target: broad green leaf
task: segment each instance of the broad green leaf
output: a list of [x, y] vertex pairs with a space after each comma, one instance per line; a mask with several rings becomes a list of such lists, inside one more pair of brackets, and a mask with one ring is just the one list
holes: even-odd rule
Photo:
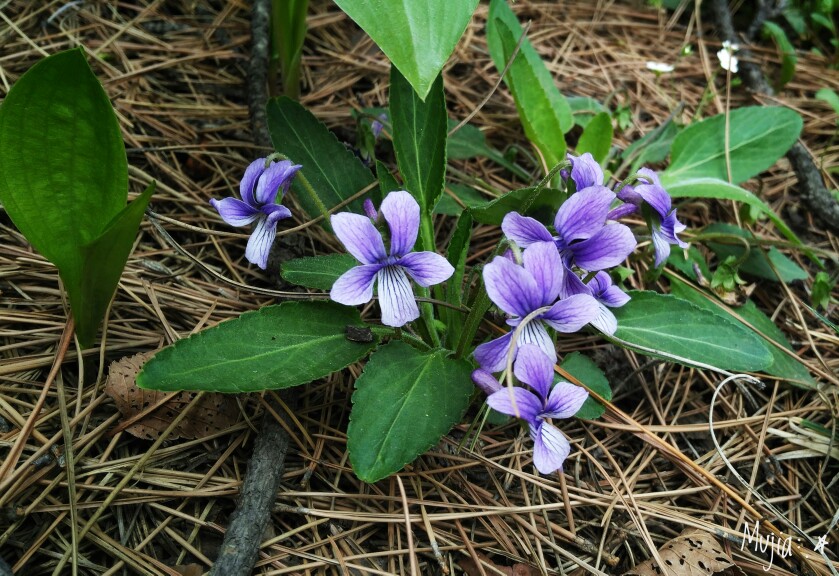
[[[774, 247], [770, 247], [764, 254], [764, 249], [757, 247], [752, 247], [746, 259], [740, 266], [741, 271], [758, 277], [774, 281], [781, 281], [788, 283], [797, 280], [803, 280], [808, 278], [807, 272], [800, 267]], [[744, 254], [745, 248], [740, 242], [728, 244], [720, 241], [709, 240], [706, 245], [715, 252], [721, 261], [730, 256], [740, 257]], [[723, 223], [714, 223], [704, 229], [702, 233], [728, 234], [751, 240], [752, 235], [747, 231], [732, 225]], [[773, 265], [777, 269], [778, 275], [773, 270]]]
[[799, 246], [804, 246], [797, 236], [775, 212], [762, 200], [750, 192], [738, 186], [716, 178], [694, 178], [673, 180], [671, 174], [664, 172], [661, 176], [661, 182], [673, 198], [709, 198], [733, 200], [755, 207], [767, 216], [787, 239]]
[[[612, 400], [612, 391], [605, 375], [591, 359], [578, 352], [574, 352], [565, 357], [560, 366], [582, 383], [607, 400]], [[577, 418], [590, 420], [598, 418], [605, 412], [605, 407], [589, 396], [575, 415]]]
[[348, 254], [330, 254], [317, 256], [292, 259], [283, 263], [281, 269], [281, 275], [284, 280], [293, 284], [319, 290], [330, 290], [335, 281], [344, 273], [359, 264], [354, 257]]
[[428, 92], [425, 101], [421, 100], [396, 68], [392, 66], [390, 82], [390, 113], [393, 129], [393, 142], [398, 165], [407, 190], [415, 197], [424, 211], [430, 214], [443, 192], [446, 162], [447, 114], [442, 79], [440, 75]]
[[[786, 153], [799, 137], [803, 124], [801, 117], [792, 110], [781, 107], [753, 106], [732, 110], [729, 115], [729, 153], [732, 183], [737, 184], [749, 179], [772, 166], [778, 159]], [[666, 171], [667, 179], [672, 182], [693, 178], [715, 178], [728, 181], [725, 144], [726, 118], [721, 114], [686, 127], [676, 138], [672, 146], [670, 167]]]
[[772, 364], [772, 356], [761, 338], [748, 329], [677, 298], [652, 292], [630, 291], [631, 300], [622, 307], [612, 309], [619, 323], [615, 335], [619, 343], [646, 355], [689, 365], [700, 363], [731, 371], [760, 371]]
[[[453, 216], [457, 216], [465, 210], [460, 204], [466, 205], [466, 209], [470, 209], [486, 205], [489, 201], [481, 193], [471, 187], [453, 183], [447, 183], [446, 186], [447, 191], [441, 196], [434, 209], [434, 214], [443, 214]], [[456, 196], [456, 200], [451, 196]]]
[[598, 101], [590, 97], [580, 96], [567, 96], [566, 101], [573, 115], [573, 120], [575, 125], [585, 128], [590, 121], [598, 114], [602, 112], [609, 112], [608, 108]]
[[134, 240], [150, 189], [131, 206], [126, 207], [128, 187], [127, 161], [119, 125], [107, 95], [91, 70], [81, 49], [72, 49], [46, 58], [35, 65], [13, 86], [0, 108], [0, 201], [14, 223], [32, 245], [57, 267], [67, 290], [76, 321], [76, 331], [83, 347], [90, 346], [115, 288]]
[[767, 347], [773, 358], [772, 364], [763, 370], [768, 374], [782, 378], [799, 387], [812, 388], [816, 384], [804, 364], [788, 354], [784, 350], [794, 352], [792, 347], [784, 334], [751, 300], [747, 300], [743, 306], [731, 309], [711, 296], [689, 286], [685, 283], [671, 276], [671, 290], [673, 295], [727, 319], [733, 322], [747, 322], [754, 330], [755, 334], [767, 341]]
[[[270, 99], [267, 105], [268, 126], [274, 148], [294, 162], [303, 166], [300, 172], [308, 181], [314, 191], [314, 197], [298, 177], [293, 185], [296, 200], [311, 217], [324, 215], [330, 210], [354, 195], [375, 181], [369, 169], [318, 120], [299, 103], [286, 97]], [[362, 199], [349, 204], [354, 211], [361, 212]], [[323, 224], [328, 227], [328, 220]]]
[[585, 153], [591, 153], [595, 160], [599, 163], [603, 163], [607, 156], [611, 147], [613, 132], [611, 115], [607, 112], [602, 112], [595, 116], [586, 126], [579, 140], [575, 150], [576, 155], [581, 155]]
[[355, 384], [356, 389], [352, 398], [353, 406], [347, 433], [350, 460], [357, 477], [366, 482], [375, 482], [398, 471], [434, 445], [460, 420], [467, 407], [474, 388], [470, 378], [471, 368], [467, 361], [450, 359], [446, 350], [423, 353], [400, 341], [392, 341], [373, 354]]
[[[535, 186], [511, 191], [503, 196], [484, 205], [469, 210], [475, 221], [482, 224], [500, 225], [505, 215], [512, 211], [520, 211], [525, 202], [534, 194]], [[562, 201], [563, 195], [558, 189], [544, 188], [538, 193], [525, 214], [540, 219], [545, 222], [553, 222], [557, 210]]]
[[[525, 38], [521, 45], [520, 51], [504, 79], [513, 96], [526, 136], [542, 153], [550, 169], [564, 159], [566, 147], [564, 136], [573, 126], [573, 115], [567, 102], [556, 86], [549, 71], [529, 40]], [[487, 24], [487, 40], [492, 58], [499, 72], [503, 71], [514, 51], [523, 31], [515, 15], [504, 0], [491, 0]]]
[[335, 0], [336, 4], [367, 33], [408, 81], [421, 99], [426, 98], [432, 86], [465, 30], [477, 5], [478, 0], [424, 0], [420, 2], [413, 0]]
[[763, 24], [763, 35], [771, 37], [775, 43], [780, 53], [782, 63], [780, 75], [776, 84], [776, 88], [780, 88], [790, 81], [794, 76], [797, 60], [795, 49], [786, 34], [783, 28], [773, 22], [766, 20]]
[[279, 305], [267, 306], [202, 331], [161, 350], [147, 363], [137, 378], [137, 384], [142, 388], [170, 391], [181, 390], [201, 390], [228, 393], [248, 392], [292, 387], [324, 377], [361, 359], [376, 346], [376, 342], [362, 343], [348, 340], [345, 333], [347, 326], [363, 327], [358, 310], [329, 302], [286, 302]]

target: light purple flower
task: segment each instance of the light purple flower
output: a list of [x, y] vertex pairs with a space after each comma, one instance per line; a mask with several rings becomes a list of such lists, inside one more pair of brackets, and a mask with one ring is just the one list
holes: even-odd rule
[[502, 222], [502, 229], [507, 237], [521, 247], [526, 248], [536, 243], [549, 242], [555, 244], [568, 268], [575, 265], [587, 271], [598, 271], [618, 265], [635, 249], [636, 241], [629, 228], [623, 224], [607, 223], [607, 214], [616, 194], [602, 186], [590, 186], [571, 195], [560, 207], [554, 220], [555, 236], [540, 222], [530, 217], [523, 216], [516, 212], [507, 213]]
[[570, 178], [575, 182], [575, 190], [579, 191], [592, 186], [603, 186], [604, 182], [604, 174], [600, 165], [593, 157], [591, 153], [585, 153], [577, 157], [567, 153], [567, 158], [572, 164], [572, 168], [570, 174]]
[[556, 352], [552, 338], [547, 331], [547, 327], [566, 333], [576, 332], [596, 317], [598, 308], [595, 299], [587, 294], [577, 294], [558, 301], [566, 270], [557, 251], [552, 244], [543, 242], [534, 244], [523, 252], [523, 267], [502, 256], [497, 256], [484, 268], [483, 277], [488, 296], [502, 310], [512, 317], [506, 321], [508, 325], [515, 327], [521, 323], [522, 319], [541, 308], [551, 308], [539, 314], [523, 328], [517, 342], [512, 342], [512, 331], [501, 337], [478, 346], [473, 354], [480, 366], [491, 373], [501, 371], [505, 366], [509, 349], [512, 344], [514, 356], [518, 347], [528, 343], [537, 345], [549, 358], [556, 359]]
[[389, 228], [390, 248], [389, 255], [385, 248], [383, 238], [371, 219], [366, 216], [350, 213], [341, 213], [333, 215], [330, 220], [336, 235], [346, 248], [361, 264], [343, 274], [334, 284], [330, 293], [331, 299], [344, 305], [359, 305], [372, 300], [374, 283], [378, 282], [378, 292], [383, 324], [397, 328], [419, 317], [419, 311], [408, 275], [420, 286], [427, 287], [446, 281], [455, 270], [444, 257], [432, 252], [412, 252], [417, 236], [420, 223], [420, 207], [414, 198], [406, 191], [395, 191], [388, 194], [380, 206], [380, 212]]
[[581, 387], [561, 381], [552, 387], [554, 362], [535, 346], [527, 345], [521, 347], [514, 370], [516, 378], [531, 387], [534, 392], [521, 387], [505, 388], [491, 394], [487, 399], [487, 404], [499, 412], [521, 418], [528, 423], [530, 434], [534, 442], [534, 465], [541, 474], [549, 474], [561, 468], [564, 461], [570, 453], [570, 444], [558, 428], [545, 420], [552, 418], [570, 418], [578, 412], [588, 396], [588, 392]]
[[287, 160], [273, 163], [266, 167], [266, 158], [260, 158], [251, 163], [246, 170], [240, 184], [240, 192], [241, 200], [230, 196], [221, 200], [211, 199], [210, 203], [217, 210], [224, 221], [232, 226], [241, 227], [256, 222], [256, 226], [248, 241], [245, 254], [248, 261], [259, 266], [262, 270], [266, 269], [269, 252], [275, 238], [278, 220], [291, 217], [291, 212], [277, 202], [278, 193], [280, 202], [289, 188], [296, 173], [302, 166], [293, 164]]
[[481, 368], [472, 371], [471, 377], [476, 386], [477, 386], [488, 396], [502, 389], [501, 385], [495, 377], [489, 372]]
[[650, 169], [643, 168], [638, 171], [638, 175], [642, 177], [640, 183], [633, 186], [625, 186], [618, 193], [618, 198], [627, 203], [633, 205], [639, 210], [645, 202], [652, 210], [648, 219], [655, 251], [655, 266], [659, 267], [669, 256], [671, 243], [677, 245], [681, 248], [687, 248], [688, 244], [678, 238], [677, 234], [685, 230], [686, 226], [677, 220], [676, 211], [672, 206], [671, 197], [661, 185], [658, 175]]
[[384, 123], [388, 122], [388, 117], [386, 113], [382, 113], [374, 119], [371, 123], [371, 131], [373, 135], [374, 139], [378, 139], [384, 127]]
[[621, 307], [629, 301], [630, 297], [613, 283], [610, 275], [606, 272], [600, 271], [586, 284], [575, 276], [574, 281], [567, 283], [570, 294], [590, 294], [598, 303], [598, 314], [591, 322], [594, 327], [607, 334], [614, 334], [617, 329], [617, 319], [609, 308]]

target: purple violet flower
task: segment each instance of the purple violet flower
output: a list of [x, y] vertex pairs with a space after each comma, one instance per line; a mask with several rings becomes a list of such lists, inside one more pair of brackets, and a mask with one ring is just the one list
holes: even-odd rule
[[574, 294], [590, 294], [598, 303], [598, 314], [591, 322], [594, 327], [607, 334], [614, 334], [617, 329], [617, 319], [609, 308], [621, 307], [630, 300], [630, 296], [614, 285], [608, 272], [600, 271], [586, 284], [575, 276], [573, 281], [567, 284], [570, 288], [569, 293]]
[[603, 186], [604, 182], [604, 174], [600, 165], [593, 157], [591, 153], [585, 153], [577, 157], [567, 153], [567, 159], [571, 162], [572, 166], [570, 177], [575, 182], [575, 190], [578, 191], [594, 186]]
[[[672, 208], [672, 201], [670, 196], [662, 186], [657, 174], [649, 169], [643, 168], [638, 171], [638, 175], [642, 177], [641, 183], [631, 186], [624, 186], [618, 193], [618, 198], [640, 211], [642, 204], [646, 203], [653, 211], [648, 219], [655, 251], [655, 267], [659, 267], [669, 256], [671, 244], [677, 245], [681, 248], [687, 248], [688, 244], [678, 238], [677, 234], [685, 230], [687, 226], [677, 220], [676, 209]], [[616, 214], [610, 214], [611, 219], [625, 214]]]
[[260, 158], [251, 163], [246, 170], [240, 184], [240, 192], [241, 200], [230, 196], [221, 200], [211, 199], [210, 202], [227, 224], [237, 227], [241, 227], [256, 222], [256, 226], [248, 241], [245, 254], [247, 260], [264, 270], [267, 266], [267, 262], [270, 250], [276, 235], [277, 221], [291, 216], [291, 211], [276, 202], [279, 193], [280, 201], [289, 188], [296, 173], [302, 166], [292, 164], [288, 159], [266, 166], [266, 158]]
[[547, 333], [546, 325], [562, 333], [576, 332], [596, 317], [598, 309], [597, 301], [590, 294], [577, 294], [561, 300], [557, 300], [567, 272], [557, 251], [552, 244], [542, 242], [531, 245], [523, 254], [523, 267], [502, 256], [497, 256], [484, 267], [483, 277], [488, 296], [502, 310], [512, 317], [506, 321], [509, 326], [516, 327], [521, 323], [522, 319], [541, 308], [551, 307], [528, 322], [521, 332], [517, 342], [512, 343], [513, 330], [501, 337], [480, 345], [476, 348], [474, 355], [480, 366], [490, 372], [499, 372], [505, 367], [508, 351], [511, 345], [516, 349], [525, 344], [535, 344], [551, 359], [556, 360], [556, 352], [552, 337]]
[[343, 274], [334, 284], [330, 293], [331, 299], [344, 305], [359, 305], [372, 300], [374, 283], [378, 282], [378, 292], [383, 324], [394, 327], [400, 327], [419, 317], [419, 311], [408, 275], [420, 286], [427, 287], [446, 281], [455, 270], [444, 257], [432, 252], [412, 252], [417, 236], [420, 223], [420, 207], [414, 198], [406, 191], [393, 191], [383, 201], [379, 210], [390, 230], [390, 255], [386, 252], [382, 235], [369, 217], [346, 212], [333, 215], [330, 220], [336, 235], [346, 248], [361, 264]]
[[520, 348], [514, 371], [516, 378], [531, 387], [535, 393], [522, 387], [505, 388], [491, 394], [486, 401], [489, 406], [499, 412], [521, 418], [528, 423], [530, 435], [534, 442], [534, 465], [541, 474], [550, 474], [561, 468], [564, 461], [570, 453], [570, 444], [559, 429], [546, 420], [550, 418], [570, 418], [577, 413], [588, 396], [588, 392], [584, 388], [562, 381], [553, 386], [554, 364], [539, 348], [531, 345], [525, 345]]
[[384, 127], [384, 123], [388, 122], [388, 116], [386, 113], [382, 113], [375, 118], [371, 123], [371, 131], [373, 135], [374, 139], [378, 139]]
[[526, 217], [516, 212], [510, 212], [503, 218], [502, 229], [506, 237], [524, 249], [536, 243], [552, 242], [559, 251], [565, 264], [569, 268], [574, 265], [588, 271], [598, 271], [618, 265], [635, 249], [636, 241], [629, 228], [623, 224], [607, 223], [607, 214], [616, 195], [604, 186], [591, 186], [573, 194], [560, 206], [553, 223], [558, 236], [553, 236], [546, 226], [531, 217]]

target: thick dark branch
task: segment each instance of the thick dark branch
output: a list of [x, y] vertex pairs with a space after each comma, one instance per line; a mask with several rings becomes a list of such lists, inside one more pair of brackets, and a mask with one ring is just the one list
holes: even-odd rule
[[255, 0], [253, 6], [251, 24], [252, 46], [248, 69], [247, 85], [249, 113], [253, 140], [260, 146], [271, 147], [270, 135], [267, 128], [266, 104], [267, 100], [267, 74], [269, 57], [270, 37], [269, 33], [270, 19], [270, 0]]
[[[807, 150], [801, 143], [797, 141], [786, 155], [789, 160], [797, 176], [801, 200], [809, 212], [819, 219], [835, 234], [839, 234], [839, 204], [825, 186], [821, 174]], [[747, 48], [741, 47], [739, 53], [739, 75], [748, 89], [754, 92], [767, 95], [774, 95], [774, 90], [765, 80], [762, 70]], [[726, 0], [710, 0], [711, 9], [723, 40], [727, 40], [733, 43], [741, 42], [734, 28]]]

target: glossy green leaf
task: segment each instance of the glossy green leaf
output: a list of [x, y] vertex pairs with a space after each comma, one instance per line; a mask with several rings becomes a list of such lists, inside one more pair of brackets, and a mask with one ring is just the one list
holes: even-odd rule
[[[268, 125], [272, 143], [276, 150], [289, 158], [295, 163], [303, 166], [300, 172], [308, 181], [314, 191], [314, 197], [298, 178], [294, 180], [293, 188], [296, 200], [311, 217], [324, 215], [333, 208], [351, 197], [375, 181], [371, 171], [313, 115], [297, 102], [286, 97], [270, 99], [267, 105]], [[360, 212], [362, 203], [360, 199], [352, 202], [350, 206], [353, 211]], [[323, 224], [328, 227], [328, 221]]]
[[474, 387], [470, 379], [471, 367], [466, 361], [452, 359], [445, 350], [423, 353], [400, 341], [392, 341], [373, 354], [355, 384], [356, 388], [352, 398], [353, 406], [347, 433], [350, 460], [357, 477], [366, 482], [374, 482], [395, 473], [437, 443], [460, 420], [468, 406]]
[[[530, 200], [534, 193], [536, 187], [529, 187], [510, 191], [503, 196], [484, 205], [470, 209], [475, 221], [482, 224], [500, 225], [505, 215], [512, 211], [522, 212], [522, 207]], [[536, 194], [535, 199], [531, 201], [529, 209], [522, 213], [540, 219], [544, 222], [552, 222], [564, 195], [558, 189], [544, 188]]]
[[376, 342], [363, 343], [349, 340], [345, 333], [347, 326], [364, 327], [357, 309], [329, 302], [286, 302], [279, 305], [267, 306], [197, 333], [162, 350], [145, 365], [137, 380], [139, 387], [166, 391], [197, 390], [233, 393], [285, 388], [307, 383], [326, 376], [361, 359], [376, 346]]
[[763, 34], [772, 38], [776, 45], [780, 53], [782, 65], [776, 88], [781, 88], [793, 78], [795, 71], [797, 60], [795, 49], [786, 34], [783, 28], [771, 21], [768, 20], [763, 22]]
[[420, 2], [413, 0], [335, 0], [336, 4], [368, 34], [406, 79], [422, 100], [426, 98], [432, 86], [465, 30], [477, 5], [478, 0], [424, 0]]
[[74, 49], [52, 55], [39, 62], [17, 81], [0, 107], [0, 200], [12, 220], [31, 244], [57, 267], [69, 296], [76, 323], [76, 332], [84, 348], [92, 344], [135, 239], [141, 218], [154, 186], [126, 208], [128, 185], [127, 161], [119, 125], [107, 95], [88, 65], [82, 50]]
[[421, 100], [396, 68], [392, 66], [390, 82], [390, 113], [393, 130], [393, 142], [398, 165], [407, 190], [415, 197], [422, 208], [430, 214], [443, 192], [446, 163], [447, 114], [442, 80], [442, 76], [438, 77], [428, 92], [425, 101]]
[[[739, 108], [731, 111], [729, 117], [729, 157], [731, 165], [731, 181], [735, 184], [745, 181], [770, 167], [787, 152], [799, 137], [803, 124], [801, 117], [795, 111], [781, 107], [753, 106]], [[728, 174], [726, 166], [726, 116], [721, 114], [686, 127], [676, 138], [672, 146], [670, 166], [666, 172], [669, 181], [674, 182], [691, 178], [713, 178], [728, 181]]]
[[292, 259], [283, 263], [281, 269], [281, 275], [284, 280], [293, 284], [319, 290], [330, 290], [335, 281], [344, 273], [359, 264], [354, 257], [348, 254], [337, 254], [332, 254]]
[[[591, 359], [578, 352], [574, 352], [565, 357], [561, 364], [561, 367], [589, 388], [607, 400], [612, 400], [612, 391], [605, 375]], [[589, 396], [575, 415], [577, 418], [590, 420], [598, 418], [605, 412], [605, 407], [593, 398]]]
[[[732, 309], [712, 297], [697, 289], [691, 287], [678, 279], [671, 277], [671, 290], [673, 295], [729, 320], [733, 322], [750, 325], [754, 332], [765, 341], [773, 359], [772, 364], [763, 370], [768, 374], [782, 378], [799, 387], [812, 388], [816, 384], [804, 364], [795, 358], [793, 349], [783, 332], [750, 299], [742, 306]], [[786, 351], [792, 352], [791, 356]]]
[[685, 301], [672, 296], [640, 291], [630, 291], [631, 300], [622, 307], [612, 309], [619, 323], [615, 337], [619, 343], [646, 355], [689, 365], [700, 363], [731, 371], [760, 371], [771, 365], [773, 358], [762, 339], [746, 328]]
[[[743, 272], [764, 279], [788, 283], [797, 280], [803, 280], [808, 278], [807, 272], [773, 246], [766, 251], [758, 247], [752, 247], [746, 259], [738, 268]], [[712, 240], [705, 243], [709, 248], [715, 252], [720, 260], [724, 260], [729, 256], [733, 256], [739, 259], [744, 253], [745, 249], [741, 242], [724, 243], [718, 240]], [[714, 223], [704, 228], [703, 233], [726, 234], [748, 239], [752, 238], [751, 233], [736, 226], [724, 223]], [[777, 270], [777, 275], [773, 269]]]
[[[525, 39], [516, 58], [504, 79], [514, 99], [526, 136], [540, 151], [550, 169], [565, 158], [566, 145], [564, 135], [573, 125], [573, 117], [569, 105], [556, 86], [549, 71], [529, 40]], [[487, 24], [487, 40], [491, 56], [499, 72], [503, 71], [513, 53], [523, 31], [515, 15], [504, 0], [491, 0]]]
[[595, 160], [599, 163], [603, 163], [607, 156], [610, 150], [613, 136], [613, 131], [611, 115], [607, 112], [603, 112], [596, 115], [586, 126], [579, 140], [575, 150], [576, 155], [581, 155], [585, 153], [591, 153]]

